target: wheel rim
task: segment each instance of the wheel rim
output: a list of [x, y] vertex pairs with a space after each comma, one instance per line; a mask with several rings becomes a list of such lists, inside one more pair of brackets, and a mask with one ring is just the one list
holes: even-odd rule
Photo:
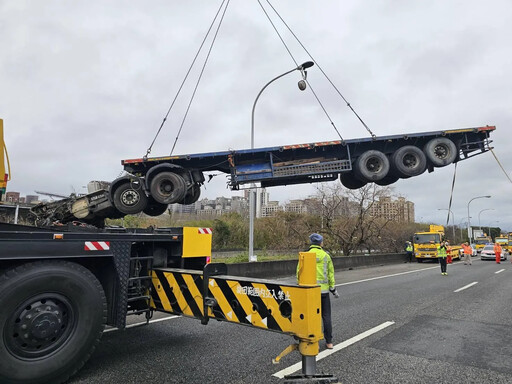
[[159, 193], [164, 197], [167, 197], [171, 195], [175, 188], [172, 182], [168, 180], [162, 180], [159, 184], [158, 189]]
[[403, 158], [403, 165], [408, 168], [411, 169], [413, 169], [417, 167], [418, 165], [418, 159], [415, 155], [411, 154], [406, 154]]
[[438, 145], [434, 148], [434, 153], [435, 157], [441, 160], [443, 160], [447, 158], [449, 154], [449, 150], [447, 146], [445, 145], [440, 145], [442, 144]]
[[375, 157], [371, 157], [367, 160], [366, 164], [366, 168], [370, 171], [374, 173], [379, 172], [382, 168], [382, 163], [379, 158]]
[[140, 200], [140, 196], [138, 192], [134, 190], [130, 189], [128, 189], [121, 194], [121, 202], [126, 206], [131, 206], [129, 207], [136, 205]]
[[72, 331], [75, 318], [72, 306], [68, 300], [64, 296], [57, 294], [44, 294], [32, 298], [22, 303], [15, 311], [6, 324], [6, 332], [4, 332], [5, 344], [10, 353], [18, 358], [33, 359], [51, 354], [63, 346], [68, 338]]

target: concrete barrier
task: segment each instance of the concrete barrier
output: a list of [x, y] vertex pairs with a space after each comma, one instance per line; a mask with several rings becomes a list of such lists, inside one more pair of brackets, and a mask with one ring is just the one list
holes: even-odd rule
[[[296, 271], [298, 260], [285, 260], [281, 261], [249, 262], [243, 263], [227, 264], [228, 272], [229, 275], [238, 276], [260, 278], [271, 278], [294, 275]], [[402, 263], [408, 261], [407, 255], [404, 253], [397, 254], [386, 254], [364, 255], [332, 257], [335, 270], [340, 270], [361, 267], [390, 264]]]

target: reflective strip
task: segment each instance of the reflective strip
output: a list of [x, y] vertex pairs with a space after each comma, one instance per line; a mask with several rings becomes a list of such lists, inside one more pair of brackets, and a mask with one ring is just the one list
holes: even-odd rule
[[110, 248], [110, 242], [105, 242], [99, 241], [101, 242], [85, 242], [84, 246], [84, 250], [89, 251], [96, 251], [109, 250]]

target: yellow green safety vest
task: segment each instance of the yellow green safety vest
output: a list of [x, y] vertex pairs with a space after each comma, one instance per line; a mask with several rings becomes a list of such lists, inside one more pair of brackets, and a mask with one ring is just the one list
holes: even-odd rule
[[437, 249], [437, 251], [438, 257], [445, 258], [447, 257], [447, 252], [445, 247], [438, 246]]
[[[317, 284], [320, 285], [322, 293], [330, 292], [329, 289], [335, 287], [334, 269], [333, 265], [332, 260], [329, 254], [322, 249], [319, 245], [311, 245], [308, 251], [316, 254], [316, 274]], [[299, 268], [297, 265], [297, 275], [298, 277]]]

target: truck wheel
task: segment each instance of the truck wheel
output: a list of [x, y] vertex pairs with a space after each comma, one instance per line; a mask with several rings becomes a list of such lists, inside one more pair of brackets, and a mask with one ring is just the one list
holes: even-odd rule
[[183, 200], [180, 204], [186, 205], [195, 203], [199, 198], [201, 193], [199, 184], [194, 184], [190, 190], [188, 191]]
[[392, 184], [396, 182], [400, 179], [399, 177], [395, 175], [390, 172], [384, 178], [380, 180], [376, 180], [375, 183], [376, 184], [380, 186], [386, 186]]
[[444, 137], [431, 139], [426, 145], [423, 150], [426, 156], [435, 167], [441, 167], [445, 166], [454, 162], [457, 156], [457, 148], [454, 142], [449, 139]]
[[424, 153], [417, 147], [409, 145], [407, 146], [403, 146], [393, 153], [392, 158], [393, 169], [395, 174], [402, 178], [406, 178], [419, 175], [423, 173], [426, 169], [426, 157]]
[[362, 187], [367, 184], [367, 183], [356, 178], [352, 175], [349, 173], [341, 173], [340, 176], [340, 180], [343, 186], [349, 189], [358, 189]]
[[113, 202], [116, 209], [122, 213], [126, 215], [131, 214], [136, 214], [141, 212], [147, 207], [148, 199], [141, 187], [138, 183], [136, 184], [130, 181], [126, 181], [118, 186], [113, 195]]
[[170, 204], [179, 202], [185, 197], [186, 189], [186, 184], [183, 177], [173, 172], [160, 172], [152, 179], [150, 187], [151, 194], [155, 201], [162, 204]]
[[386, 155], [380, 151], [374, 150], [368, 150], [357, 158], [354, 164], [354, 173], [356, 177], [366, 182], [381, 180], [388, 174], [390, 167], [389, 161]]
[[156, 202], [151, 196], [148, 200], [148, 203], [146, 207], [143, 211], [143, 212], [149, 216], [159, 216], [166, 212], [168, 206], [167, 204], [163, 204]]
[[5, 272], [0, 276], [0, 332], [0, 383], [30, 384], [45, 383], [62, 383], [79, 370], [90, 357], [101, 337], [106, 320], [107, 312], [106, 298], [101, 284], [90, 271], [78, 264], [69, 262], [35, 262], [21, 265]]

